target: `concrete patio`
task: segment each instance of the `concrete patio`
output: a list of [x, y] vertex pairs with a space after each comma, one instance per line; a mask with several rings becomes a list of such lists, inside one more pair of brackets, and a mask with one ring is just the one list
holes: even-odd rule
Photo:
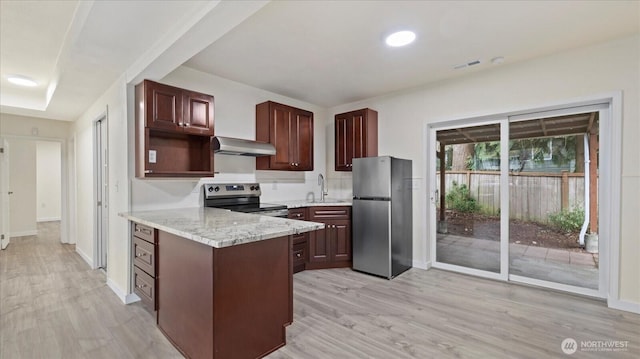
[[[509, 273], [516, 275], [547, 281], [593, 289], [598, 289], [598, 255], [564, 249], [549, 248], [510, 243], [509, 247], [510, 255], [510, 264]], [[438, 234], [437, 241], [437, 262], [452, 264], [498, 273], [500, 269], [500, 242], [498, 241], [444, 234]]]

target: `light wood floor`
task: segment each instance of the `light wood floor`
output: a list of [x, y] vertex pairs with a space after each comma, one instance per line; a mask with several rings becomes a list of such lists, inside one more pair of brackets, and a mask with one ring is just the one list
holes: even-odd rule
[[[269, 358], [566, 358], [638, 358], [640, 354], [640, 316], [610, 309], [602, 302], [550, 291], [493, 281], [436, 270], [425, 271], [414, 269], [390, 281], [343, 269], [303, 271], [294, 276], [294, 323], [287, 328], [287, 346], [271, 354]], [[74, 251], [74, 246], [58, 244], [55, 231], [44, 228], [40, 236], [15, 239], [7, 250], [0, 252], [0, 358], [177, 358], [181, 357], [156, 328], [153, 317], [138, 305], [124, 306], [105, 284], [104, 273], [90, 270]], [[628, 349], [622, 352], [589, 352], [581, 350], [570, 356], [561, 353], [560, 343], [567, 337], [580, 341], [628, 340]]]

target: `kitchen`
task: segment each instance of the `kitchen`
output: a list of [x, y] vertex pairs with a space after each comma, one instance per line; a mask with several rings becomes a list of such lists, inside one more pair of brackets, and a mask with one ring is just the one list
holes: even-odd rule
[[[507, 109], [501, 103], [506, 96], [510, 104], [507, 108], [528, 108], [559, 99], [572, 98], [604, 91], [610, 88], [622, 88], [629, 92], [637, 91], [637, 85], [623, 81], [612, 84], [609, 74], [617, 68], [628, 70], [634, 66], [619, 59], [624, 57], [599, 55], [599, 64], [606, 63], [605, 70], [594, 71], [603, 84], [589, 84], [586, 89], [549, 90], [544, 96], [534, 89], [519, 96], [532, 98], [523, 101], [514, 94], [521, 90], [518, 82], [524, 81], [537, 84], [537, 89], [549, 87], [547, 82], [536, 80], [537, 69], [541, 66], [549, 70], [579, 61], [587, 54], [592, 55], [609, 51], [613, 54], [626, 54], [633, 39], [614, 42], [554, 57], [545, 58], [499, 70], [489, 70], [489, 74], [480, 72], [444, 85], [412, 93], [330, 107], [322, 106], [229, 80], [184, 66], [178, 67], [157, 80], [163, 83], [215, 96], [215, 134], [239, 138], [251, 138], [255, 133], [255, 105], [267, 101], [274, 101], [314, 112], [314, 171], [303, 172], [255, 171], [255, 159], [250, 158], [215, 155], [216, 183], [260, 183], [263, 191], [262, 200], [268, 202], [305, 199], [319, 196], [318, 174], [325, 176], [330, 198], [347, 199], [351, 196], [351, 174], [334, 171], [333, 155], [334, 141], [333, 115], [361, 108], [372, 108], [378, 110], [380, 117], [379, 153], [412, 159], [414, 163], [414, 267], [428, 268], [429, 255], [424, 226], [425, 210], [421, 204], [426, 196], [424, 185], [422, 157], [418, 153], [423, 145], [422, 122], [430, 118], [438, 120], [466, 117], [476, 113], [499, 112]], [[109, 188], [111, 201], [109, 250], [112, 266], [108, 274], [108, 285], [124, 301], [130, 300], [129, 280], [131, 268], [127, 265], [129, 258], [129, 226], [116, 213], [164, 208], [200, 207], [202, 199], [202, 185], [210, 180], [175, 179], [169, 180], [144, 180], [133, 178], [134, 127], [133, 88], [142, 78], [131, 79], [123, 75], [74, 125], [78, 145], [85, 149], [89, 143], [91, 121], [108, 106], [110, 119], [110, 138], [109, 157], [113, 165]], [[78, 220], [77, 247], [87, 253], [92, 253], [92, 218]], [[629, 285], [633, 281], [623, 274], [621, 295], [633, 302], [634, 292]], [[581, 78], [579, 73], [563, 73], [553, 70], [554, 75], [566, 82], [574, 82]], [[90, 199], [79, 199], [78, 212], [85, 216], [92, 206]], [[488, 96], [473, 98], [470, 93], [479, 94], [481, 89], [503, 99], [499, 101]], [[91, 168], [91, 158], [81, 157], [77, 166]], [[632, 141], [624, 141], [624, 153], [633, 153]], [[122, 146], [121, 138], [128, 138], [128, 146]], [[630, 259], [623, 254], [622, 263], [630, 263]], [[408, 130], [395, 121], [406, 121], [401, 123], [412, 128]], [[460, 92], [459, 96], [451, 96], [449, 91]], [[90, 176], [82, 176], [79, 181], [88, 180]], [[506, 82], [511, 91], [502, 89]], [[633, 122], [625, 122], [625, 126], [634, 126]], [[634, 269], [629, 267], [625, 273], [632, 273]], [[458, 108], [455, 112], [446, 108]]]

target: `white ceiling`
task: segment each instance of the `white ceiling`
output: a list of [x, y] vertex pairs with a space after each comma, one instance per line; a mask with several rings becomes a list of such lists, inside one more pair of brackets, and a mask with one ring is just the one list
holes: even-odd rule
[[[640, 31], [640, 9], [637, 1], [337, 1], [273, 1], [185, 64], [189, 67], [315, 104], [331, 107], [445, 79], [491, 68], [490, 58], [504, 55], [506, 64], [521, 61], [571, 48], [593, 44]], [[384, 36], [397, 29], [411, 29], [417, 33], [416, 41], [405, 48], [389, 48], [383, 43]], [[482, 64], [461, 70], [453, 70], [454, 66], [479, 59]]]
[[[274, 1], [263, 7], [263, 1], [243, 2], [146, 0], [130, 1], [0, 1], [0, 69], [2, 78], [0, 92], [0, 112], [74, 121], [120, 76], [134, 67], [152, 67], [141, 60], [155, 56], [157, 63], [178, 65], [193, 55], [186, 66], [287, 96], [329, 107], [500, 66], [490, 64], [491, 57], [504, 56], [507, 64], [640, 32], [640, 1], [280, 1]], [[405, 48], [387, 48], [382, 40], [389, 31], [408, 28], [417, 32], [417, 41]], [[5, 81], [8, 74], [23, 74], [33, 78], [41, 84], [33, 89], [19, 88]], [[453, 71], [453, 66], [480, 59], [481, 65]], [[157, 80], [166, 75], [151, 71]], [[160, 43], [169, 44], [162, 53]]]
[[[28, 1], [0, 0], [0, 97], [0, 112], [63, 120], [75, 120], [126, 71], [128, 67], [154, 45], [156, 41], [174, 26], [175, 20], [192, 10], [196, 2], [184, 1], [114, 1], [41, 0]], [[39, 85], [34, 88], [19, 87], [8, 82], [5, 77], [13, 74], [27, 75], [37, 81]], [[50, 92], [50, 101], [46, 96]]]

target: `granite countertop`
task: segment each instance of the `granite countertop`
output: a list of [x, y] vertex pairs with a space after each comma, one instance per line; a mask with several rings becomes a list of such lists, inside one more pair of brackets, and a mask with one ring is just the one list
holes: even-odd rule
[[279, 204], [285, 205], [289, 208], [296, 208], [318, 206], [352, 206], [352, 199], [344, 200], [340, 200], [327, 198], [325, 201], [321, 202], [304, 200], [300, 200], [278, 201]]
[[315, 222], [304, 221], [235, 212], [223, 209], [198, 207], [200, 208], [189, 208], [143, 211], [137, 211], [118, 214], [126, 219], [217, 248], [221, 248], [236, 245], [285, 236], [316, 230], [324, 228], [324, 224]]

